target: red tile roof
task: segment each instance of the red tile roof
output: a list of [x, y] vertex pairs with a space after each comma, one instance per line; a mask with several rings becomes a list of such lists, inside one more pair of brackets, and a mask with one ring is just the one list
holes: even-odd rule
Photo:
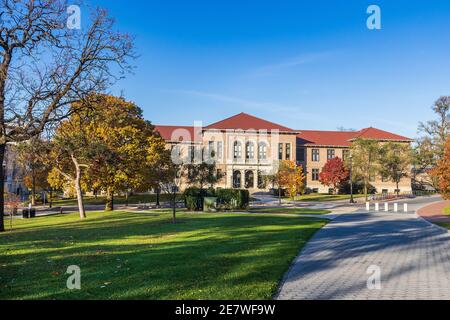
[[184, 141], [185, 142], [194, 142], [194, 138], [197, 141], [201, 141], [201, 136], [202, 134], [200, 130], [195, 138], [194, 134], [195, 128], [192, 126], [174, 126], [156, 125], [155, 130], [159, 132], [162, 138], [167, 141], [178, 142]]
[[364, 138], [385, 141], [413, 142], [413, 140], [409, 138], [371, 127], [357, 131], [352, 132], [332, 131], [299, 130], [298, 140], [300, 144], [309, 145], [334, 146], [349, 147], [354, 139], [359, 138]]
[[375, 128], [371, 127], [370, 128], [362, 129], [359, 133], [355, 138], [363, 138], [380, 140], [395, 141], [413, 142], [415, 140], [413, 140], [409, 138], [392, 133]]
[[290, 132], [295, 133], [295, 131], [291, 129], [269, 121], [244, 113], [239, 114], [231, 117], [221, 121], [217, 122], [206, 127], [206, 129], [213, 129], [224, 130], [229, 129], [240, 130], [278, 130], [281, 132]]

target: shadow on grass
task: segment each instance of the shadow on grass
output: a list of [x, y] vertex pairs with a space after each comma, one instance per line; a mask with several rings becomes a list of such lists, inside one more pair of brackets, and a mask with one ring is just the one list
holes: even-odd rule
[[[270, 299], [283, 275], [300, 248], [326, 222], [316, 219], [289, 217], [227, 215], [210, 215], [180, 214], [178, 225], [170, 224], [170, 213], [125, 213], [97, 214], [85, 221], [76, 221], [76, 216], [53, 217], [33, 222], [26, 221], [15, 233], [0, 235], [0, 298], [7, 299]], [[82, 291], [71, 291], [65, 289], [67, 276], [65, 272], [69, 265], [79, 265], [82, 273]]]

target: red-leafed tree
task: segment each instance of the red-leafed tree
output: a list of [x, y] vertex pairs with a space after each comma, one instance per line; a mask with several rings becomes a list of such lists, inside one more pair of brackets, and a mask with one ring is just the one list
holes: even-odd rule
[[337, 158], [330, 159], [325, 165], [322, 169], [322, 171], [319, 176], [319, 179], [322, 184], [326, 186], [333, 187], [334, 191], [336, 192], [341, 184], [346, 181], [349, 177], [349, 172], [345, 166], [344, 162], [340, 158], [336, 157]]

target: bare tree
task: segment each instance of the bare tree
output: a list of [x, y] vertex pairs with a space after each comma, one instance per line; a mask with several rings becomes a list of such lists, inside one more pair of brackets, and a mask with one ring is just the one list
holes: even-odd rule
[[419, 125], [419, 132], [423, 132], [426, 136], [421, 139], [422, 141], [426, 141], [432, 145], [436, 156], [434, 160], [430, 165], [434, 165], [437, 161], [441, 159], [444, 154], [445, 143], [448, 135], [450, 134], [450, 96], [443, 96], [438, 99], [435, 103], [432, 109], [437, 116], [436, 120], [429, 121], [425, 123], [421, 122]]
[[[128, 35], [114, 31], [114, 22], [103, 9], [90, 10], [88, 21], [83, 21], [82, 29], [68, 29], [68, 3], [64, 0], [0, 0], [0, 164], [4, 162], [5, 148], [8, 143], [25, 141], [43, 131], [47, 125], [58, 122], [67, 117], [71, 110], [68, 105], [84, 98], [88, 93], [103, 91], [114, 81], [119, 79], [131, 68], [127, 61], [133, 54], [132, 38]], [[0, 169], [0, 232], [4, 230], [4, 175]]]

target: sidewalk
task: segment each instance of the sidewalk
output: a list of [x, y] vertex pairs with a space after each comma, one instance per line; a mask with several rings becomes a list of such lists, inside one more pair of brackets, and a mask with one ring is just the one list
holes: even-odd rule
[[418, 210], [418, 215], [431, 222], [450, 222], [450, 216], [448, 215], [443, 214], [443, 209], [448, 206], [450, 206], [450, 200], [446, 201], [443, 201], [432, 204]]

